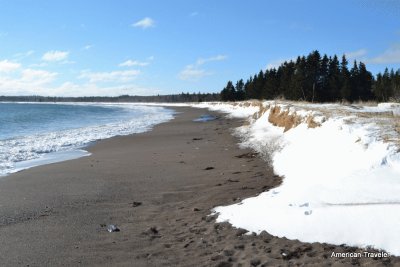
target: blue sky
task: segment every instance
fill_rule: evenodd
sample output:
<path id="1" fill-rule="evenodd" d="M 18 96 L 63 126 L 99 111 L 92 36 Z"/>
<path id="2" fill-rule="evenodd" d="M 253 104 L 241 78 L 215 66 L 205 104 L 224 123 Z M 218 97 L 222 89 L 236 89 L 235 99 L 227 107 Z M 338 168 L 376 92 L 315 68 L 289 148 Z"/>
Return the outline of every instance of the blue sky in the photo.
<path id="1" fill-rule="evenodd" d="M 44 1 L 0 0 L 0 95 L 48 95 L 52 96 L 117 95 L 125 94 L 138 95 L 167 94 L 185 92 L 219 92 L 228 81 L 246 78 L 262 69 L 277 66 L 282 62 L 310 52 L 316 49 L 329 55 L 346 53 L 350 60 L 362 60 L 374 74 L 387 67 L 400 69 L 400 2 L 396 0 L 368 0 L 326 1 L 304 0 L 256 1 L 214 0 L 124 1 L 120 0 L 84 1 Z"/>

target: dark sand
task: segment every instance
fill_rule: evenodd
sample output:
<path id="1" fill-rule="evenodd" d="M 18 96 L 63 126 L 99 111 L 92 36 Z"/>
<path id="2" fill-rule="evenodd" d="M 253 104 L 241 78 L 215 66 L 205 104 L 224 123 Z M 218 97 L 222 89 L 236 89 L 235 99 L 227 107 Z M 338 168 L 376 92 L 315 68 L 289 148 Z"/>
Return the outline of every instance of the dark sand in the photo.
<path id="1" fill-rule="evenodd" d="M 123 137 L 117 137 L 99 142 L 89 148 L 91 156 L 65 162 L 36 167 L 0 179 L 0 266 L 218 266 L 331 266 L 367 265 L 372 266 L 393 266 L 400 263 L 398 258 L 392 257 L 383 259 L 331 258 L 332 251 L 339 252 L 363 251 L 359 249 L 316 243 L 310 244 L 270 236 L 265 232 L 259 236 L 243 235 L 244 231 L 232 228 L 227 224 L 215 224 L 214 217 L 207 217 L 214 206 L 227 205 L 277 186 L 281 181 L 280 177 L 274 176 L 267 164 L 248 150 L 238 149 L 238 140 L 231 135 L 231 129 L 242 124 L 237 120 L 228 120 L 221 116 L 218 120 L 202 123 L 191 121 L 208 111 L 198 109 L 176 108 L 181 113 L 173 121 L 156 126 L 151 132 Z M 116 224 L 121 232 L 108 233 L 105 228 L 109 224 Z"/>

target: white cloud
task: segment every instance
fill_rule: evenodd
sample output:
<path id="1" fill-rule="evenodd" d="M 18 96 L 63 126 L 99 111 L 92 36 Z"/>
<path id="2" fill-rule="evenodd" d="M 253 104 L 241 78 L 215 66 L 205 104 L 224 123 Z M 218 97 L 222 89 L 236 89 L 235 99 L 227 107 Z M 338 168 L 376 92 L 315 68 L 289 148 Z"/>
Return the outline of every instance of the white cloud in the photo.
<path id="1" fill-rule="evenodd" d="M 120 67 L 124 67 L 139 66 L 145 66 L 149 65 L 149 62 L 143 62 L 135 60 L 128 60 L 119 64 Z"/>
<path id="2" fill-rule="evenodd" d="M 187 65 L 178 75 L 178 76 L 181 80 L 190 81 L 197 81 L 206 76 L 210 75 L 212 74 L 208 72 L 203 69 L 200 69 L 192 65 Z"/>
<path id="3" fill-rule="evenodd" d="M 44 67 L 48 65 L 48 63 L 44 62 L 40 62 L 42 63 L 38 63 L 30 64 L 29 67 Z"/>
<path id="4" fill-rule="evenodd" d="M 18 72 L 18 76 L 14 75 L 13 76 L 1 75 L 0 78 L 0 90 L 3 95 L 48 95 L 47 91 L 50 85 L 54 80 L 57 75 L 57 73 L 34 69 L 23 69 Z"/>
<path id="5" fill-rule="evenodd" d="M 148 17 L 147 17 L 143 18 L 143 19 L 136 22 L 131 25 L 131 26 L 135 27 L 139 27 L 143 29 L 148 29 L 146 28 L 154 27 L 155 25 L 155 21 L 152 19 Z"/>
<path id="6" fill-rule="evenodd" d="M 28 51 L 15 54 L 14 55 L 13 57 L 19 59 L 27 58 L 28 57 L 34 54 L 35 51 L 34 50 L 30 50 Z"/>
<path id="7" fill-rule="evenodd" d="M 218 55 L 213 57 L 205 58 L 200 58 L 193 64 L 187 65 L 178 75 L 179 79 L 187 81 L 197 81 L 206 76 L 212 75 L 212 73 L 200 68 L 203 65 L 210 62 L 221 61 L 226 60 L 228 57 L 225 55 Z"/>
<path id="8" fill-rule="evenodd" d="M 141 71 L 135 70 L 116 71 L 106 72 L 100 72 L 82 71 L 78 78 L 83 79 L 82 83 L 69 80 L 64 80 L 65 77 L 59 77 L 58 73 L 37 68 L 30 67 L 26 68 L 21 64 L 6 60 L 0 61 L 0 91 L 2 95 L 32 95 L 55 96 L 115 96 L 124 94 L 135 95 L 152 95 L 160 93 L 158 89 L 142 87 L 131 83 Z"/>
<path id="9" fill-rule="evenodd" d="M 88 50 L 92 48 L 94 46 L 89 44 L 87 45 L 86 45 L 81 49 L 85 50 Z"/>
<path id="10" fill-rule="evenodd" d="M 10 60 L 4 60 L 0 61 L 0 72 L 6 73 L 14 71 L 20 68 L 22 66 L 18 63 L 9 61 Z"/>
<path id="11" fill-rule="evenodd" d="M 60 51 L 52 50 L 54 51 L 50 51 L 46 52 L 42 57 L 42 60 L 50 62 L 56 62 L 66 60 L 69 54 L 69 52 L 65 51 Z"/>
<path id="12" fill-rule="evenodd" d="M 198 65 L 202 65 L 208 62 L 217 61 L 222 61 L 227 59 L 227 56 L 225 55 L 218 55 L 216 56 L 207 58 L 203 59 L 204 58 L 199 58 L 196 63 Z"/>
<path id="13" fill-rule="evenodd" d="M 370 58 L 366 60 L 366 63 L 377 64 L 395 64 L 400 63 L 400 44 L 396 44 L 386 50 L 381 54 L 373 58 Z"/>
<path id="14" fill-rule="evenodd" d="M 139 86 L 132 84 L 125 84 L 114 86 L 100 86 L 96 84 L 92 83 L 78 84 L 71 82 L 65 82 L 60 86 L 51 90 L 54 95 L 67 96 L 106 96 L 131 95 L 155 95 L 160 93 L 160 90 L 152 88 L 148 88 Z"/>
<path id="15" fill-rule="evenodd" d="M 367 50 L 365 49 L 360 49 L 355 51 L 349 52 L 345 52 L 344 54 L 346 55 L 347 59 L 358 59 L 363 57 L 367 54 Z"/>
<path id="16" fill-rule="evenodd" d="M 22 69 L 22 75 L 20 80 L 23 82 L 33 82 L 43 84 L 49 83 L 53 81 L 54 79 L 58 74 L 54 72 L 45 71 L 45 70 L 28 69 L 24 69 L 23 71 Z"/>
<path id="17" fill-rule="evenodd" d="M 90 83 L 101 82 L 109 82 L 122 83 L 131 81 L 137 77 L 140 73 L 140 71 L 138 70 L 127 70 L 125 71 L 118 71 L 104 72 L 100 72 L 82 71 L 78 78 L 83 79 L 88 79 Z"/>

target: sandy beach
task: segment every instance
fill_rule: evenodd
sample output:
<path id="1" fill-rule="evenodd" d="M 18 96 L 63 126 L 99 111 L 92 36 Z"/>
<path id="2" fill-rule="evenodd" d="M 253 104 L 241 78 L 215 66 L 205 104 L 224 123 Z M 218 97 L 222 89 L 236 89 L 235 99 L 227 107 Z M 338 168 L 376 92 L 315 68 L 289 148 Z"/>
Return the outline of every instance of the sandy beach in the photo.
<path id="1" fill-rule="evenodd" d="M 234 229 L 228 223 L 216 224 L 215 217 L 209 216 L 214 206 L 228 205 L 278 186 L 282 181 L 263 160 L 250 150 L 240 149 L 238 145 L 239 140 L 232 135 L 232 129 L 243 124 L 241 120 L 226 118 L 222 115 L 202 109 L 174 107 L 178 113 L 172 121 L 157 125 L 151 132 L 112 138 L 98 142 L 86 149 L 93 155 L 74 160 L 37 167 L 0 178 L 0 266 L 255 266 L 340 266 L 357 265 L 380 266 L 396 266 L 400 261 L 397 257 L 380 258 L 360 257 L 334 258 L 331 253 L 362 252 L 366 250 L 343 246 L 336 246 L 318 243 L 309 244 L 272 236 L 265 232 L 257 236 L 240 229 Z M 192 122 L 204 113 L 216 115 L 218 119 L 206 122 Z M 107 232 L 108 224 L 116 224 L 120 232 Z"/>

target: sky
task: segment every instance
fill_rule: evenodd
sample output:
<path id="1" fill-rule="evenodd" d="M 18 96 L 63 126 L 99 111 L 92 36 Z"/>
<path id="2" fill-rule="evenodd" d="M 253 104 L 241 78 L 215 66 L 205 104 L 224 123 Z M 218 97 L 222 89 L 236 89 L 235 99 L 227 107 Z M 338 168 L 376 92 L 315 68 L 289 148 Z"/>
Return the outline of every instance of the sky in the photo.
<path id="1" fill-rule="evenodd" d="M 269 0 L 249 0 L 245 1 L 231 0 L 157 0 L 95 0 L 61 0 L 57 1 L 37 0 L 0 0 L 0 95 L 88 96 L 145 95 L 202 92 L 206 93 L 219 92 L 229 80 L 246 79 L 260 70 L 278 66 L 283 62 L 317 50 L 322 54 L 346 54 L 349 61 L 362 60 L 374 75 L 388 67 L 397 70 L 400 66 L 400 1 L 396 0 Z"/>

